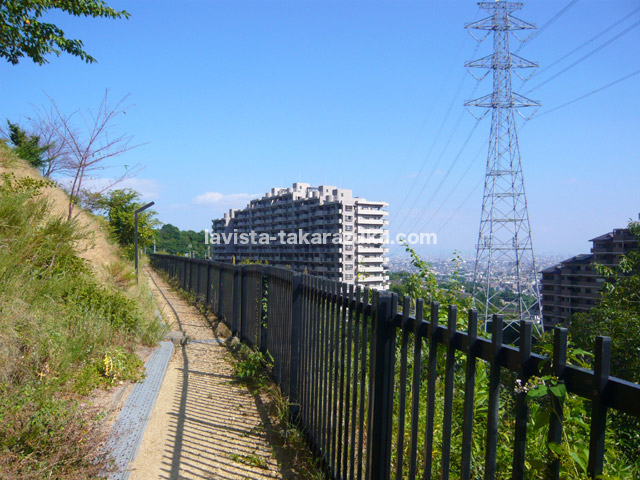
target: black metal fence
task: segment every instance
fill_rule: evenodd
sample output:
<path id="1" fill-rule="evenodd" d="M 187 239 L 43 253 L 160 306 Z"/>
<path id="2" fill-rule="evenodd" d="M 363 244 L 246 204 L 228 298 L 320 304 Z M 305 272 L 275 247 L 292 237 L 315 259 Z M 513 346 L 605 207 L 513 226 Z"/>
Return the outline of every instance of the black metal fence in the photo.
<path id="1" fill-rule="evenodd" d="M 446 325 L 439 324 L 439 305 L 433 301 L 425 313 L 423 300 L 417 300 L 413 316 L 409 297 L 399 307 L 397 295 L 346 285 L 269 266 L 255 265 L 238 266 L 175 256 L 151 255 L 152 266 L 167 273 L 220 316 L 236 336 L 274 357 L 273 374 L 291 403 L 294 414 L 330 477 L 348 479 L 459 478 L 500 478 L 498 450 L 505 440 L 504 429 L 510 429 L 509 478 L 524 479 L 527 456 L 528 401 L 526 392 L 513 393 L 512 421 L 505 425 L 501 391 L 507 382 L 524 384 L 531 376 L 550 373 L 566 386 L 568 394 L 590 400 L 591 418 L 588 430 L 588 476 L 595 477 L 603 472 L 608 411 L 612 409 L 640 419 L 640 386 L 608 375 L 611 345 L 609 337 L 597 338 L 593 371 L 567 364 L 567 330 L 556 327 L 552 359 L 532 353 L 531 323 L 521 322 L 519 347 L 502 344 L 502 318 L 494 317 L 492 339 L 478 337 L 476 312 L 469 311 L 465 332 L 457 330 L 457 309 L 451 305 L 446 312 Z M 563 441 L 563 399 L 552 396 L 546 438 L 560 445 Z M 562 473 L 559 456 L 549 456 L 539 478 L 559 479 Z M 487 373 L 482 398 L 478 398 L 477 369 L 480 365 Z M 478 436 L 478 413 L 482 410 L 484 423 Z M 482 436 L 482 452 L 478 453 L 474 437 Z"/>

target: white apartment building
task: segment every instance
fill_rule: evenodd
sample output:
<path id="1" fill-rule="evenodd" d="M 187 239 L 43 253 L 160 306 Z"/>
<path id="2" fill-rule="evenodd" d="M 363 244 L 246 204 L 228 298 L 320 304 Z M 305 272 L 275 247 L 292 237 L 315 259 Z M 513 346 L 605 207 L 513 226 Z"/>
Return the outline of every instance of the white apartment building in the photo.
<path id="1" fill-rule="evenodd" d="M 292 188 L 274 188 L 262 198 L 252 200 L 245 209 L 231 210 L 220 219 L 212 220 L 212 259 L 230 262 L 234 257 L 237 264 L 245 259 L 265 261 L 274 266 L 280 266 L 350 284 L 356 284 L 377 289 L 386 289 L 389 283 L 386 253 L 388 253 L 387 217 L 388 212 L 383 209 L 389 204 L 354 197 L 351 190 L 328 186 L 311 187 L 308 183 L 294 183 Z"/>

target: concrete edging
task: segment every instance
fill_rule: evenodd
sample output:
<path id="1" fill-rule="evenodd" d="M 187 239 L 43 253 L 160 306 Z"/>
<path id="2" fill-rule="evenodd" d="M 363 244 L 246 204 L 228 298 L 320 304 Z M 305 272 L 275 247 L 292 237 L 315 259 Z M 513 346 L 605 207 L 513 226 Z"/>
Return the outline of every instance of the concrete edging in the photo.
<path id="1" fill-rule="evenodd" d="M 108 474 L 108 480 L 126 480 L 129 476 L 129 465 L 136 457 L 149 419 L 155 403 L 167 369 L 169 362 L 174 350 L 174 344 L 169 341 L 162 341 L 157 348 L 153 351 L 145 364 L 146 377 L 142 382 L 136 383 L 127 398 L 110 432 L 104 449 L 109 452 L 114 461 L 116 469 Z"/>

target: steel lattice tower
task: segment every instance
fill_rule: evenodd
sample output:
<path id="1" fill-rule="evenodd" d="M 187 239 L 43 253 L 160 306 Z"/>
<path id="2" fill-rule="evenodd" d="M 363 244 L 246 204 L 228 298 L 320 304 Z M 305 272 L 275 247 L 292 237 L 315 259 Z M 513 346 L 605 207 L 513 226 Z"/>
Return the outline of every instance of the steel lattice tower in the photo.
<path id="1" fill-rule="evenodd" d="M 493 35 L 493 54 L 465 63 L 465 67 L 485 69 L 493 74 L 493 93 L 464 103 L 465 105 L 490 109 L 492 119 L 481 216 L 474 273 L 474 298 L 480 314 L 486 323 L 494 313 L 503 315 L 506 328 L 520 319 L 532 320 L 537 329 L 540 316 L 539 287 L 533 247 L 518 138 L 514 114 L 517 108 L 540 105 L 512 91 L 512 73 L 515 69 L 538 67 L 536 63 L 526 60 L 511 52 L 510 43 L 514 31 L 536 29 L 534 25 L 513 17 L 512 12 L 522 8 L 522 3 L 513 3 L 503 0 L 492 2 L 480 2 L 479 7 L 491 13 L 490 17 L 465 25 L 469 29 L 484 30 Z M 498 298 L 498 288 L 511 287 L 514 294 L 512 299 Z M 505 286 L 505 272 L 508 272 L 508 282 Z"/>

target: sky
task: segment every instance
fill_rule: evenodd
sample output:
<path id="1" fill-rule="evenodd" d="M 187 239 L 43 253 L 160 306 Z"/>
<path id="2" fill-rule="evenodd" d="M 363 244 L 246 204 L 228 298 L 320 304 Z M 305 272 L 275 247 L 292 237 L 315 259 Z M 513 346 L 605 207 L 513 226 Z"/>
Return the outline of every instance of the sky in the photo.
<path id="1" fill-rule="evenodd" d="M 479 222 L 491 116 L 478 123 L 462 104 L 492 91 L 491 76 L 478 83 L 465 69 L 464 62 L 491 53 L 491 38 L 478 43 L 463 26 L 487 16 L 472 0 L 379 1 L 361 0 L 184 0 L 179 2 L 141 0 L 136 2 L 110 1 L 111 6 L 131 12 L 130 20 L 80 19 L 53 13 L 46 18 L 62 27 L 68 37 L 79 38 L 99 63 L 89 64 L 66 54 L 41 67 L 25 59 L 18 65 L 0 64 L 0 118 L 25 123 L 53 100 L 63 113 L 95 111 L 107 89 L 113 104 L 126 96 L 127 114 L 118 118 L 115 131 L 132 136 L 137 147 L 114 160 L 103 176 L 115 176 L 126 165 L 143 165 L 139 175 L 123 184 L 154 201 L 159 220 L 186 229 L 203 230 L 230 208 L 244 208 L 250 199 L 297 181 L 352 189 L 356 196 L 388 202 L 390 233 L 436 232 L 439 244 L 416 247 L 425 257 L 474 252 Z M 526 83 L 514 77 L 514 90 L 542 103 L 541 109 L 523 109 L 518 129 L 534 246 L 538 254 L 573 255 L 590 251 L 589 239 L 637 219 L 640 210 L 640 74 L 631 77 L 573 104 L 553 109 L 640 70 L 640 11 L 637 0 L 528 0 L 515 16 L 544 28 L 517 53 L 541 66 Z"/>

